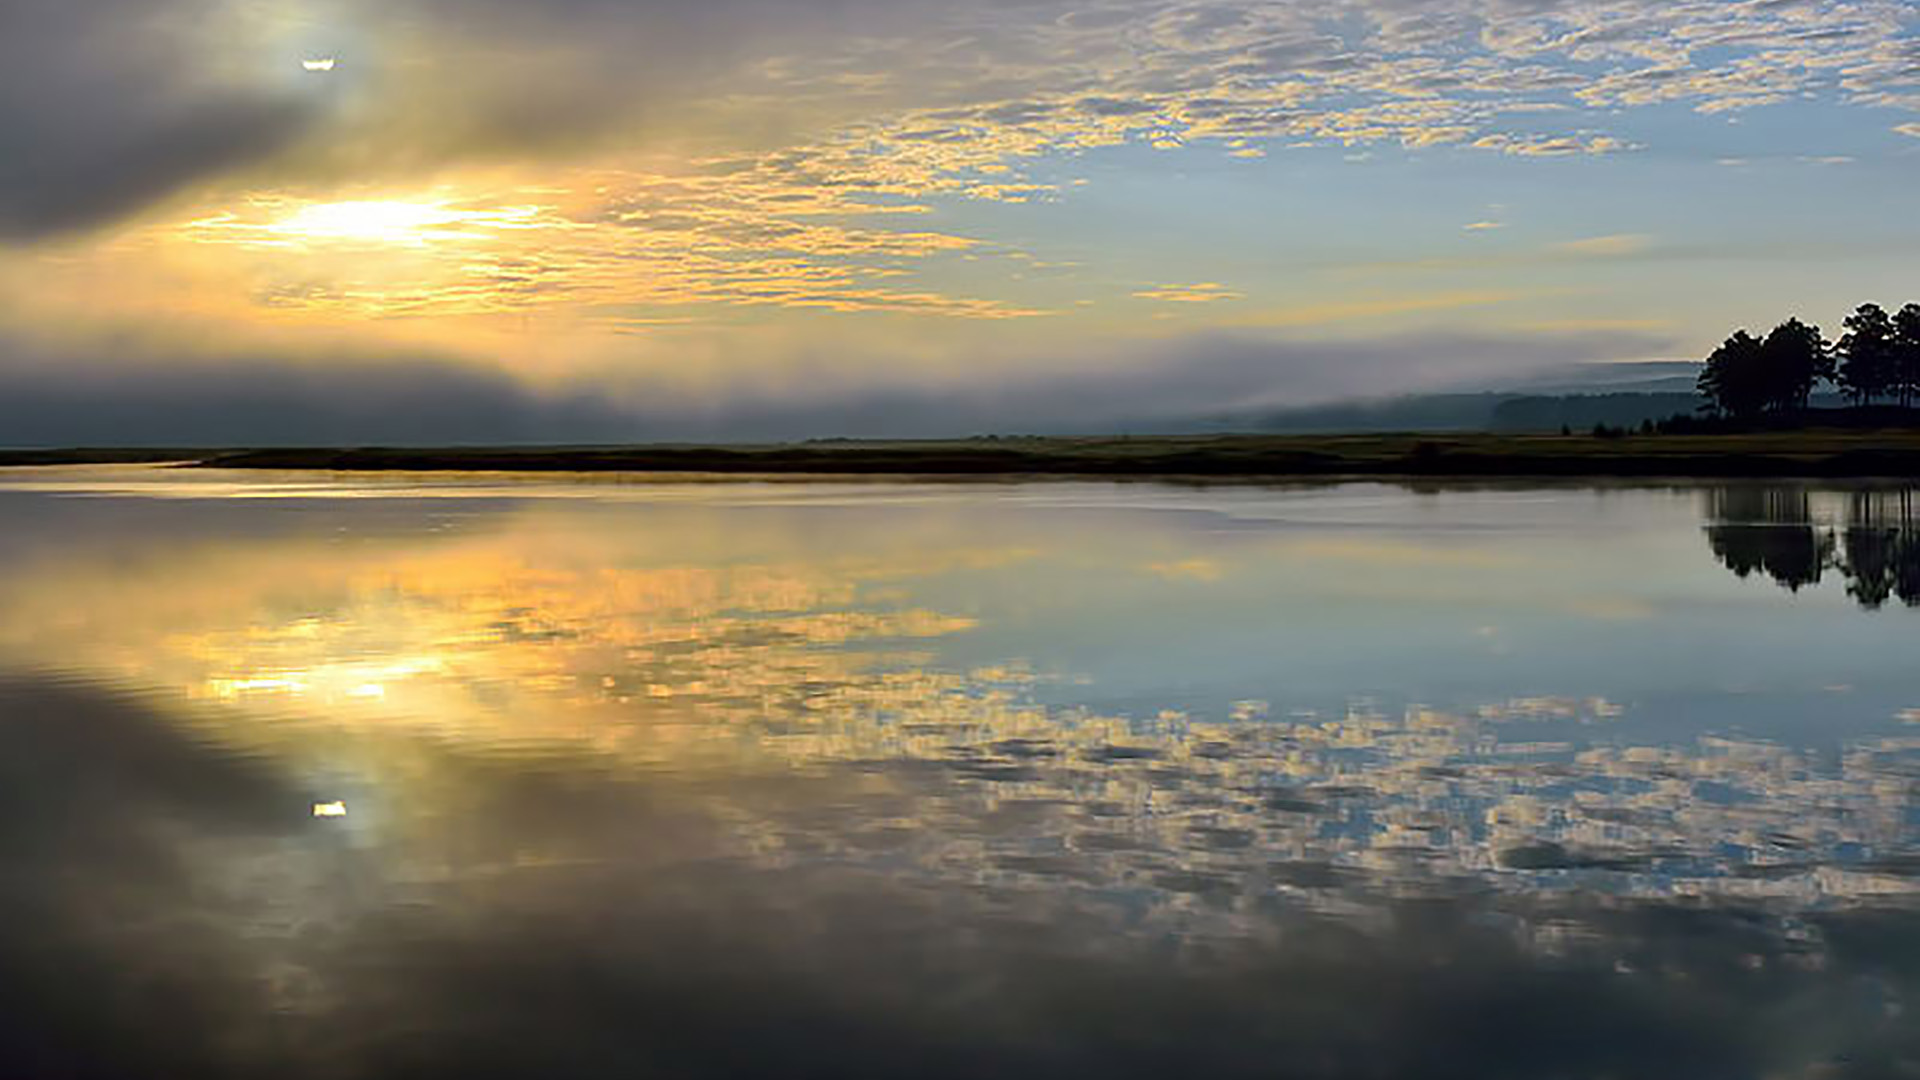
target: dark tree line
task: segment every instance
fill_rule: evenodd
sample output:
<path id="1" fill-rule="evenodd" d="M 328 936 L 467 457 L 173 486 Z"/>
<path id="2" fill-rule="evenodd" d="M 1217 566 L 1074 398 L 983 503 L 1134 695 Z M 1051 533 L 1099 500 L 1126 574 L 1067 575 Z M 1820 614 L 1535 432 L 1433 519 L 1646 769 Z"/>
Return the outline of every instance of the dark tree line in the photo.
<path id="1" fill-rule="evenodd" d="M 1894 598 L 1907 606 L 1920 608 L 1920 507 L 1914 490 L 1859 491 L 1849 496 L 1845 521 L 1838 531 L 1817 522 L 1805 489 L 1733 487 L 1708 492 L 1706 537 L 1717 558 L 1742 579 L 1760 573 L 1793 592 L 1820 583 L 1830 571 L 1843 576 L 1848 594 L 1864 608 L 1878 609 Z"/>
<path id="2" fill-rule="evenodd" d="M 1816 387 L 1830 382 L 1860 406 L 1888 400 L 1910 408 L 1920 396 L 1920 303 L 1910 303 L 1891 315 L 1877 304 L 1862 304 L 1844 320 L 1845 333 L 1836 342 L 1829 342 L 1818 327 L 1791 317 L 1760 339 L 1741 328 L 1710 355 L 1697 385 L 1711 412 L 1743 421 L 1767 415 L 1790 414 L 1805 410 Z"/>

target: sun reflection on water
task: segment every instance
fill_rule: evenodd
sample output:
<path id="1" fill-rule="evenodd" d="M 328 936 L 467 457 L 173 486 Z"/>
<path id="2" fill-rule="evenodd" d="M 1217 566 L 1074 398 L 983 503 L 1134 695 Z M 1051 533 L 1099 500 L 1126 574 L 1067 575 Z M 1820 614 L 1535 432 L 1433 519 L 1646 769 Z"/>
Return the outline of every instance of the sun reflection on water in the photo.
<path id="1" fill-rule="evenodd" d="M 1211 719 L 1177 707 L 1115 710 L 1072 702 L 1083 677 L 1013 657 L 957 665 L 949 654 L 992 623 L 918 596 L 951 575 L 1017 576 L 1055 554 L 1032 544 L 898 548 L 892 540 L 792 550 L 780 539 L 741 542 L 705 511 L 657 521 L 637 549 L 616 538 L 624 517 L 518 512 L 470 531 L 345 548 L 293 540 L 209 554 L 220 573 L 180 575 L 181 552 L 163 566 L 86 570 L 110 576 L 113 611 L 76 611 L 77 593 L 56 596 L 76 636 L 58 643 L 128 675 L 219 707 L 204 720 L 213 737 L 297 756 L 322 743 L 365 789 L 404 791 L 412 781 L 391 769 L 394 741 L 429 739 L 485 752 L 574 754 L 635 775 L 706 779 L 708 804 L 756 858 L 878 861 L 936 880 L 985 878 L 1067 889 L 1134 890 L 1173 907 L 1245 912 L 1275 895 L 1323 908 L 1477 881 L 1497 889 L 1577 888 L 1640 896 L 1737 895 L 1812 904 L 1912 890 L 1917 878 L 1898 857 L 1913 841 L 1908 773 L 1920 759 L 1920 739 L 1857 738 L 1836 758 L 1762 739 L 1718 734 L 1642 746 L 1608 733 L 1632 711 L 1607 698 L 1541 696 L 1384 709 L 1358 699 L 1336 713 L 1224 699 Z M 759 807 L 751 787 L 775 777 L 802 778 L 826 808 Z M 1219 576 L 1162 575 L 1162 561 L 1126 559 L 1174 587 L 1207 587 Z M 1453 566 L 1497 568 L 1502 561 L 1485 552 L 1446 555 Z M 1292 558 L 1330 557 L 1335 545 L 1317 538 Z M 241 719 L 264 709 L 279 719 L 264 727 Z M 14 613 L 35 617 L 30 589 Z M 1398 558 L 1411 574 L 1435 560 Z"/>
<path id="2" fill-rule="evenodd" d="M 1256 503 L 1239 517 L 1154 492 L 1152 512 L 1120 519 L 1112 493 L 1074 515 L 956 488 L 815 502 L 748 489 L 623 499 L 234 499 L 192 495 L 174 479 L 149 502 L 20 494 L 57 525 L 0 572 L 0 653 L 16 676 L 0 679 L 0 796 L 38 799 L 22 819 L 66 821 L 51 847 L 31 831 L 15 891 L 47 897 L 42 929 L 64 957 L 109 940 L 120 963 L 190 974 L 182 999 L 224 977 L 207 1015 L 264 1016 L 251 1048 L 297 1031 L 318 1075 L 368 1075 L 427 1045 L 459 1076 L 512 1042 L 636 1053 L 818 1001 L 820 1030 L 908 1030 L 929 1015 L 1000 1040 L 1009 1029 L 1105 1044 L 1138 1030 L 1184 1040 L 1219 1015 L 1277 1032 L 1300 1068 L 1399 1025 L 1441 1039 L 1434 1015 L 1511 1016 L 1515 992 L 1607 1031 L 1641 1012 L 1679 1031 L 1702 1009 L 1767 1006 L 1782 1030 L 1818 999 L 1833 1036 L 1782 1051 L 1788 1061 L 1877 1034 L 1920 975 L 1884 974 L 1857 943 L 1920 902 L 1918 685 L 1886 707 L 1870 670 L 1836 671 L 1775 650 L 1765 665 L 1813 686 L 1820 724 L 1770 734 L 1750 727 L 1769 697 L 1710 677 L 1698 655 L 1669 671 L 1627 652 L 1742 636 L 1743 649 L 1770 648 L 1752 604 L 1781 602 L 1714 566 L 1689 494 L 1653 504 L 1659 526 L 1593 539 L 1534 521 L 1504 531 L 1368 522 L 1368 501 Z M 1665 712 L 1639 669 L 1683 682 L 1705 721 Z M 1858 623 L 1800 623 L 1809 640 L 1830 641 Z M 519 1026 L 534 992 L 556 1008 Z M 1835 618 L 1865 619 L 1841 592 Z M 1701 598 L 1678 615 L 1664 596 Z"/>

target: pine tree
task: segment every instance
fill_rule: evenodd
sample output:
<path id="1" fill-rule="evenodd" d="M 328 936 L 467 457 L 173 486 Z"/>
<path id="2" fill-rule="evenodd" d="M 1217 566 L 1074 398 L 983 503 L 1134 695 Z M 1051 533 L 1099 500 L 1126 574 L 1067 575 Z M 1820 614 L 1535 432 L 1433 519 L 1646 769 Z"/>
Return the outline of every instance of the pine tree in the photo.
<path id="1" fill-rule="evenodd" d="M 1893 316 L 1893 369 L 1895 389 L 1903 406 L 1911 406 L 1920 395 L 1920 304 L 1908 303 Z"/>
<path id="2" fill-rule="evenodd" d="M 1895 391 L 1895 328 L 1892 320 L 1880 305 L 1869 303 L 1861 306 L 1844 320 L 1847 331 L 1837 346 L 1841 357 L 1838 373 L 1839 381 L 1856 403 L 1867 403 Z"/>
<path id="3" fill-rule="evenodd" d="M 1831 348 L 1817 327 L 1803 322 L 1797 318 L 1791 318 L 1769 333 L 1763 344 L 1762 373 L 1767 408 L 1785 413 L 1806 409 L 1816 383 L 1824 379 L 1832 379 L 1834 372 Z"/>
<path id="4" fill-rule="evenodd" d="M 1697 384 L 1700 393 L 1707 398 L 1712 408 L 1723 415 L 1744 419 L 1759 415 L 1767 407 L 1769 397 L 1766 373 L 1766 350 L 1763 342 L 1743 329 L 1737 331 L 1710 355 Z"/>

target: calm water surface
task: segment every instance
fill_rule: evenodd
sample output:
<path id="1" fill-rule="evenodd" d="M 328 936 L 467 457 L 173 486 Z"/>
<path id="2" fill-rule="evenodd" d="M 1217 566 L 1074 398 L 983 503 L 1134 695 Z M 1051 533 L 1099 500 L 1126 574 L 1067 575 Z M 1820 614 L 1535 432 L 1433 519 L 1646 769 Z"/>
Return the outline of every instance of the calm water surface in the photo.
<path id="1" fill-rule="evenodd" d="M 1914 493 L 1890 488 L 1722 487 L 1480 488 L 625 482 L 497 477 L 336 479 L 155 469 L 48 469 L 0 473 L 0 1071 L 10 1076 L 295 1077 L 687 1076 L 1884 1077 L 1920 1071 L 1920 538 Z"/>

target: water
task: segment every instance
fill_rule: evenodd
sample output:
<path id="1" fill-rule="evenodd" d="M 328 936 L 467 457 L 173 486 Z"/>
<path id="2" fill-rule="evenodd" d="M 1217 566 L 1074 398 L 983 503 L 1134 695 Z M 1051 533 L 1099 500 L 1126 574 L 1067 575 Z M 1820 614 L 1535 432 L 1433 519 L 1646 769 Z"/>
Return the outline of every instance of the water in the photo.
<path id="1" fill-rule="evenodd" d="M 606 478 L 330 478 L 149 469 L 49 469 L 0 474 L 0 982 L 10 997 L 0 1047 L 7 1076 L 957 1076 L 1880 1077 L 1920 1068 L 1920 816 L 1920 547 L 1910 491 L 1767 486 L 1185 488 L 1139 484 L 635 483 Z"/>

